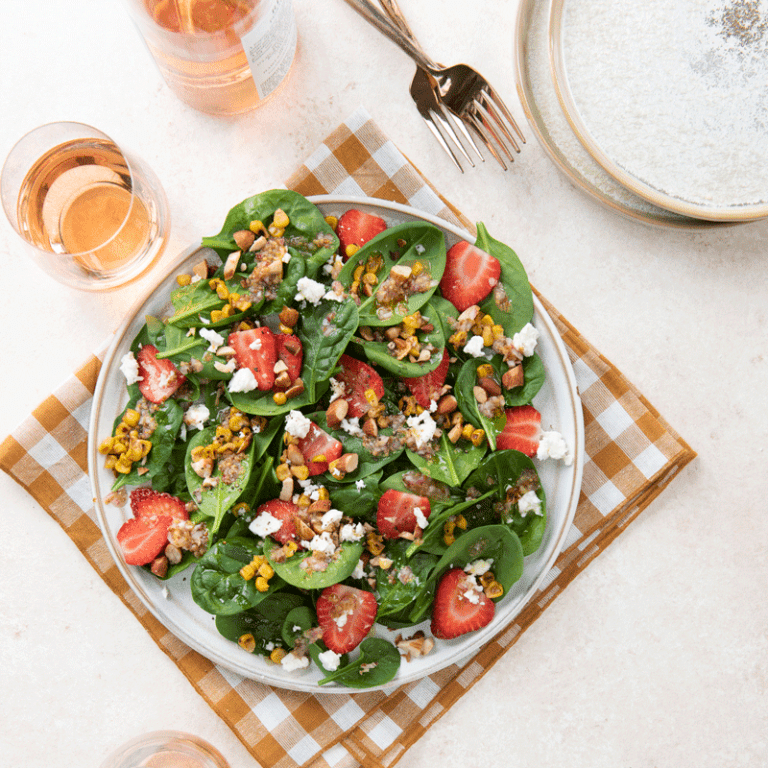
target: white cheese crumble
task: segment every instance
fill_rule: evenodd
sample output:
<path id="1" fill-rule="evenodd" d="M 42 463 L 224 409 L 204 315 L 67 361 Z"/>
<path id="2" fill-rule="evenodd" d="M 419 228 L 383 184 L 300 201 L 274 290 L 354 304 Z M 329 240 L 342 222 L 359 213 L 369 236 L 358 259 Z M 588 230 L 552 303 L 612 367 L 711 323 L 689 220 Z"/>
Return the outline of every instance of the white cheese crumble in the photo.
<path id="1" fill-rule="evenodd" d="M 301 669 L 307 668 L 309 665 L 309 658 L 305 656 L 298 656 L 295 652 L 291 652 L 282 658 L 281 665 L 285 671 L 292 672 Z"/>
<path id="2" fill-rule="evenodd" d="M 249 392 L 257 389 L 258 384 L 252 370 L 248 368 L 243 368 L 237 370 L 228 385 L 229 392 Z"/>
<path id="3" fill-rule="evenodd" d="M 258 350 L 262 349 L 262 341 L 260 337 L 256 337 L 249 345 L 249 349 Z"/>
<path id="4" fill-rule="evenodd" d="M 200 328 L 199 335 L 210 343 L 209 350 L 215 353 L 224 343 L 224 338 L 214 330 L 205 328 Z"/>
<path id="5" fill-rule="evenodd" d="M 542 515 L 541 502 L 535 491 L 529 491 L 521 497 L 518 502 L 518 511 L 521 516 L 525 517 L 529 511 L 537 515 Z"/>
<path id="6" fill-rule="evenodd" d="M 303 540 L 301 543 L 305 548 L 314 552 L 321 552 L 330 555 L 334 554 L 336 550 L 336 546 L 329 532 L 325 531 L 323 533 L 317 534 L 310 540 Z"/>
<path id="7" fill-rule="evenodd" d="M 144 379 L 139 374 L 139 370 L 138 363 L 134 356 L 133 352 L 127 352 L 121 359 L 120 369 L 124 376 L 125 376 L 127 385 L 131 385 Z"/>
<path id="8" fill-rule="evenodd" d="M 543 432 L 539 440 L 539 446 L 537 452 L 537 459 L 544 460 L 548 458 L 556 459 L 563 459 L 567 465 L 572 464 L 573 458 L 570 454 L 566 442 L 560 433 L 555 431 Z"/>
<path id="9" fill-rule="evenodd" d="M 291 410 L 288 415 L 285 422 L 285 428 L 286 432 L 294 437 L 301 439 L 307 436 L 311 427 L 311 421 L 298 410 Z"/>
<path id="10" fill-rule="evenodd" d="M 298 280 L 297 287 L 297 292 L 294 297 L 298 301 L 304 300 L 316 306 L 323 298 L 326 292 L 326 286 L 308 277 L 303 277 Z"/>
<path id="11" fill-rule="evenodd" d="M 413 511 L 415 515 L 418 527 L 423 530 L 427 527 L 428 523 L 428 518 L 424 514 L 420 507 L 414 507 Z"/>
<path id="12" fill-rule="evenodd" d="M 365 487 L 365 480 L 361 479 L 360 479 L 355 482 L 355 487 L 359 490 L 363 490 Z"/>
<path id="13" fill-rule="evenodd" d="M 338 381 L 334 376 L 329 379 L 332 395 L 331 393 L 330 403 L 340 397 L 344 398 L 346 394 L 346 388 L 343 382 Z"/>
<path id="14" fill-rule="evenodd" d="M 483 560 L 485 559 L 478 559 L 465 566 L 464 571 L 469 574 L 475 576 L 481 576 L 490 570 L 493 563 L 493 559 Z"/>
<path id="15" fill-rule="evenodd" d="M 195 428 L 199 430 L 203 429 L 206 421 L 210 418 L 210 411 L 202 402 L 191 406 L 186 412 L 183 419 L 185 424 L 192 428 Z"/>
<path id="16" fill-rule="evenodd" d="M 355 524 L 346 524 L 341 527 L 339 534 L 339 538 L 341 542 L 348 541 L 353 542 L 360 541 L 364 535 L 364 526 L 360 523 Z"/>
<path id="17" fill-rule="evenodd" d="M 342 613 L 338 616 L 333 619 L 338 628 L 341 629 L 346 625 L 348 618 L 353 611 L 349 610 Z"/>
<path id="18" fill-rule="evenodd" d="M 464 353 L 476 358 L 484 356 L 484 350 L 485 348 L 482 336 L 473 335 L 466 344 L 463 349 Z"/>
<path id="19" fill-rule="evenodd" d="M 359 425 L 359 417 L 353 417 L 348 419 L 346 418 L 342 420 L 340 426 L 342 430 L 353 436 L 361 436 L 364 434 L 362 429 Z"/>
<path id="20" fill-rule="evenodd" d="M 362 560 L 358 560 L 358 562 L 354 570 L 351 575 L 352 578 L 357 579 L 363 579 L 365 576 L 365 570 L 364 572 L 365 565 Z"/>
<path id="21" fill-rule="evenodd" d="M 335 509 L 331 509 L 324 514 L 321 519 L 321 528 L 327 528 L 332 526 L 341 521 L 343 514 L 340 510 Z"/>
<path id="22" fill-rule="evenodd" d="M 427 410 L 415 416 L 408 417 L 406 421 L 408 425 L 413 431 L 417 448 L 421 447 L 430 441 L 433 437 L 437 428 L 437 424 Z"/>
<path id="23" fill-rule="evenodd" d="M 531 323 L 527 323 L 520 331 L 514 334 L 512 341 L 513 346 L 521 352 L 525 356 L 531 356 L 534 352 L 540 333 Z"/>
<path id="24" fill-rule="evenodd" d="M 263 538 L 279 530 L 282 526 L 282 521 L 265 511 L 263 512 L 249 524 L 249 530 L 257 536 Z"/>
<path id="25" fill-rule="evenodd" d="M 323 667 L 328 671 L 334 671 L 338 669 L 340 663 L 341 655 L 331 650 L 326 651 L 318 654 L 318 659 Z"/>
<path id="26" fill-rule="evenodd" d="M 341 302 L 344 300 L 344 296 L 332 290 L 330 290 L 324 294 L 323 298 L 327 300 Z"/>

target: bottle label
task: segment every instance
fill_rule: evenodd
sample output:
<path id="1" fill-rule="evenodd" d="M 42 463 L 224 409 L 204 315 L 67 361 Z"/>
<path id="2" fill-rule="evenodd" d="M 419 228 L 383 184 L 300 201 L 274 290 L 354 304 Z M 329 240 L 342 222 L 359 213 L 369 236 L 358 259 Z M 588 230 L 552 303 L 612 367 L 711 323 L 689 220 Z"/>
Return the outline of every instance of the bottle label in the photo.
<path id="1" fill-rule="evenodd" d="M 297 44 L 297 34 L 296 23 L 291 0 L 266 0 L 264 13 L 254 26 L 241 40 L 259 96 L 263 99 L 278 87 L 288 73 L 294 58 Z"/>

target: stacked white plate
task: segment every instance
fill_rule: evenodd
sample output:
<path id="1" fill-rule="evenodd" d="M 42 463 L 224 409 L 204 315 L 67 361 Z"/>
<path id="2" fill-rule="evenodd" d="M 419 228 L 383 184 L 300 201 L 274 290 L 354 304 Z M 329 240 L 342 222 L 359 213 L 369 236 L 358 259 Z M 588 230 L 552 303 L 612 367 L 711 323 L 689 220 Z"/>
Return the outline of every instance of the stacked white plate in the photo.
<path id="1" fill-rule="evenodd" d="M 548 154 L 576 185 L 611 208 L 636 219 L 667 226 L 693 228 L 755 220 L 768 215 L 768 10 L 761 10 L 760 0 L 646 0 L 640 4 L 622 0 L 522 0 L 518 17 L 516 47 L 519 94 L 531 125 Z"/>

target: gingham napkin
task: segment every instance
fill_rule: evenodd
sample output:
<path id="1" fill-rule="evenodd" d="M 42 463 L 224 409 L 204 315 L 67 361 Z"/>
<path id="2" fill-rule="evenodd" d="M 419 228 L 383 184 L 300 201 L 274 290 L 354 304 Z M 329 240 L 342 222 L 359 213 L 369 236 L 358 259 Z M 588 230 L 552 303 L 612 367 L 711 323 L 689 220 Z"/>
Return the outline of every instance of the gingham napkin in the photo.
<path id="1" fill-rule="evenodd" d="M 516 641 L 563 589 L 603 551 L 695 455 L 640 393 L 540 295 L 564 340 L 576 374 L 584 411 L 587 456 L 580 499 L 567 544 L 538 593 L 517 619 L 461 667 L 452 666 L 417 682 L 390 691 L 316 695 L 271 688 L 221 669 L 180 642 L 150 615 L 125 583 L 111 558 L 96 523 L 86 465 L 88 414 L 103 351 L 96 354 L 27 418 L 0 446 L 0 467 L 27 489 L 73 540 L 83 554 L 219 716 L 225 720 L 263 768 L 355 768 L 393 765 Z M 361 109 L 339 126 L 286 184 L 305 195 L 328 193 L 375 196 L 403 202 L 471 229 L 471 224 L 424 179 Z"/>

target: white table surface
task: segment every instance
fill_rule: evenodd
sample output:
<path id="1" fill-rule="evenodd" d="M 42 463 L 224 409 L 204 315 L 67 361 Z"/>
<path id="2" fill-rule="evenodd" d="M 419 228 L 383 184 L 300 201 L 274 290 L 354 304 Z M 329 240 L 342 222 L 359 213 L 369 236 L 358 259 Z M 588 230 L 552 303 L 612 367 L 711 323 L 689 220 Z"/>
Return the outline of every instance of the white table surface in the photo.
<path id="1" fill-rule="evenodd" d="M 96 125 L 143 156 L 161 178 L 169 198 L 174 227 L 165 262 L 186 244 L 218 230 L 228 207 L 252 193 L 280 185 L 326 135 L 360 104 L 453 203 L 519 252 L 533 282 L 577 328 L 628 376 L 700 455 L 626 532 L 564 592 L 492 671 L 401 759 L 402 768 L 439 764 L 444 768 L 511 765 L 521 768 L 749 768 L 768 765 L 768 487 L 765 446 L 768 441 L 768 221 L 694 233 L 656 228 L 620 218 L 570 186 L 532 137 L 513 169 L 504 174 L 493 162 L 461 176 L 429 134 L 407 95 L 414 65 L 340 0 L 295 0 L 301 48 L 290 81 L 278 99 L 242 118 L 218 119 L 195 112 L 173 97 L 116 0 L 5 0 L 0 31 L 0 156 L 27 130 L 51 120 L 72 119 Z M 169 728 L 192 731 L 214 743 L 236 768 L 255 765 L 245 749 L 101 580 L 54 521 L 4 474 L 0 478 L 0 701 L 0 764 L 12 768 L 96 768 L 109 751 L 140 732 Z M 60 286 L 23 257 L 11 227 L 0 221 L 0 256 L 4 278 L 0 436 L 4 436 L 110 334 L 148 282 L 107 294 L 85 294 Z M 401 5 L 426 49 L 438 60 L 473 63 L 487 75 L 524 125 L 514 82 L 512 51 L 517 2 L 506 0 L 402 0 Z"/>

